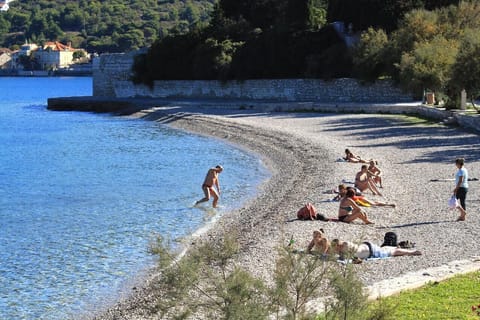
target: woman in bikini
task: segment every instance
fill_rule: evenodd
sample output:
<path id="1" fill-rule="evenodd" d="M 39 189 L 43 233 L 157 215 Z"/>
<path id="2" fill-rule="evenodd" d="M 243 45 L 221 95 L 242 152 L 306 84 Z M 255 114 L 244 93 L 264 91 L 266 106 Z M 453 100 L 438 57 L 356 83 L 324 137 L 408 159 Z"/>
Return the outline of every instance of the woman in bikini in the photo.
<path id="1" fill-rule="evenodd" d="M 357 219 L 361 220 L 366 224 L 374 224 L 368 218 L 366 213 L 362 210 L 352 198 L 355 196 L 355 192 L 351 189 L 348 189 L 345 196 L 340 200 L 338 216 L 339 221 L 349 223 Z"/>
<path id="2" fill-rule="evenodd" d="M 367 163 L 371 160 L 365 160 L 363 159 L 359 156 L 352 153 L 349 149 L 345 149 L 345 155 L 344 160 L 348 162 L 357 163 Z"/>

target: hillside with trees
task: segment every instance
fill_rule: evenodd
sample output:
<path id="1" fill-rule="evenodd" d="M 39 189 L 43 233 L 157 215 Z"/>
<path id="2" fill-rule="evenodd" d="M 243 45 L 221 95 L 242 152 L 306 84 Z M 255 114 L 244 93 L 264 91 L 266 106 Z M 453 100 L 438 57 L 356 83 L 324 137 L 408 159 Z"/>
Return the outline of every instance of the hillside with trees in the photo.
<path id="1" fill-rule="evenodd" d="M 33 42 L 41 44 L 46 41 L 59 41 L 63 43 L 72 43 L 73 47 L 85 49 L 89 52 L 125 52 L 150 46 L 155 40 L 163 38 L 170 34 L 182 34 L 206 24 L 213 9 L 216 0 L 140 0 L 124 1 L 120 0 L 100 1 L 36 0 L 18 0 L 9 3 L 9 11 L 0 12 L 0 47 L 16 49 L 25 42 Z"/>
<path id="2" fill-rule="evenodd" d="M 158 40 L 153 44 L 146 54 L 138 56 L 135 62 L 135 71 L 134 82 L 152 84 L 154 80 L 169 79 L 213 79 L 228 80 L 232 79 L 289 78 L 321 78 L 326 79 L 352 76 L 355 69 L 353 56 L 354 48 L 348 46 L 342 33 L 333 27 L 332 22 L 343 21 L 349 28 L 350 35 L 357 35 L 369 28 L 377 28 L 389 33 L 394 31 L 401 22 L 404 15 L 413 10 L 431 10 L 453 4 L 459 4 L 454 0 L 361 0 L 220 0 L 213 10 L 209 26 L 200 26 L 184 34 L 168 36 Z"/>

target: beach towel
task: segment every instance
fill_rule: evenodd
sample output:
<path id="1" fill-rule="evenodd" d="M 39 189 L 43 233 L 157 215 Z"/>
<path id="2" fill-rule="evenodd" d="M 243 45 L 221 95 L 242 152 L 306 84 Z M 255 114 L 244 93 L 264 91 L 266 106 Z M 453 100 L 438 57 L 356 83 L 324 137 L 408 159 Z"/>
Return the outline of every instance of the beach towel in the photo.
<path id="1" fill-rule="evenodd" d="M 371 205 L 369 203 L 365 202 L 365 200 L 358 198 L 353 200 L 355 201 L 355 203 L 361 206 L 366 207 L 370 207 Z"/>

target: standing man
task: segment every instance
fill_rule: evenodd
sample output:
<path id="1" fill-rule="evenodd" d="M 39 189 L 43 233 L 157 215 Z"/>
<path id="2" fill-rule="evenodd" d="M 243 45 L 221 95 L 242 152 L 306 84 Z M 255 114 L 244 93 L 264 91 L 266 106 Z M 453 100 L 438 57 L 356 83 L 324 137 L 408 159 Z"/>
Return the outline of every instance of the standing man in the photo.
<path id="1" fill-rule="evenodd" d="M 218 165 L 214 168 L 210 168 L 208 171 L 204 181 L 202 185 L 202 189 L 205 195 L 205 197 L 197 201 L 195 205 L 201 204 L 200 203 L 209 201 L 211 195 L 214 198 L 213 203 L 213 208 L 217 208 L 217 203 L 219 199 L 220 190 L 218 178 L 218 174 L 222 172 L 224 168 L 220 165 Z"/>
<path id="2" fill-rule="evenodd" d="M 455 176 L 455 181 L 456 185 L 453 192 L 455 196 L 460 202 L 460 206 L 456 207 L 460 210 L 460 217 L 457 218 L 457 221 L 465 221 L 466 211 L 466 207 L 465 202 L 466 196 L 468 189 L 468 171 L 464 166 L 464 162 L 465 162 L 464 158 L 457 158 L 455 161 L 456 166 L 458 169 Z"/>

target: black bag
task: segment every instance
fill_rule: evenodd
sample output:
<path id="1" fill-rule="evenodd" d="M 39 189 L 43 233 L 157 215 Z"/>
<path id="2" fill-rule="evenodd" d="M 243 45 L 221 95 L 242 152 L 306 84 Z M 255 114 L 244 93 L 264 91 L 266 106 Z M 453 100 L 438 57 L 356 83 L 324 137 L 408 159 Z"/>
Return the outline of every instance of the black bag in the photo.
<path id="1" fill-rule="evenodd" d="M 381 247 L 386 246 L 390 246 L 397 247 L 397 234 L 394 232 L 387 232 L 384 236 L 384 241 Z"/>

